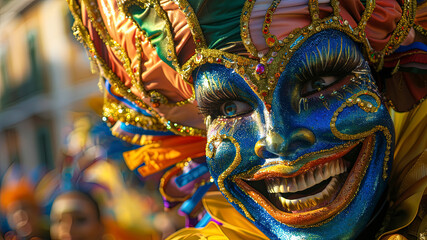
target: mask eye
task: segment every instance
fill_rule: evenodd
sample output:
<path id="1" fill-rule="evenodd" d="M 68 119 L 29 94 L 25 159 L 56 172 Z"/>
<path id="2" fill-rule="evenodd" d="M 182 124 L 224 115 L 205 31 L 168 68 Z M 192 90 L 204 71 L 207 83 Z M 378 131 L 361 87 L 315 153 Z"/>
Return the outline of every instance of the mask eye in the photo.
<path id="1" fill-rule="evenodd" d="M 326 76 L 324 77 L 319 77 L 315 78 L 310 81 L 306 82 L 303 86 L 301 92 L 301 97 L 305 97 L 309 95 L 320 91 L 332 85 L 341 79 L 340 77 L 334 76 Z"/>
<path id="2" fill-rule="evenodd" d="M 248 104 L 244 102 L 233 100 L 232 101 L 228 101 L 224 103 L 220 106 L 220 115 L 226 118 L 230 118 L 250 112 L 253 110 L 251 106 Z"/>

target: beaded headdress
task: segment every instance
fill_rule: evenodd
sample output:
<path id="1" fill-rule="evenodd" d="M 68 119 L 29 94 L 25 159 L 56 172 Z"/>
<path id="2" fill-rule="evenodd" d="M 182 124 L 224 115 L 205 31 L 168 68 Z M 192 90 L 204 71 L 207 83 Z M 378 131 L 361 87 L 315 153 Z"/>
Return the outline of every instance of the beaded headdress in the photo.
<path id="1" fill-rule="evenodd" d="M 404 42 L 413 43 L 415 31 L 424 35 L 425 17 L 422 8 L 425 4 L 418 5 L 419 19 L 415 18 L 417 7 L 417 1 L 339 1 L 335 0 L 311 1 L 257 1 L 253 0 L 229 1 L 203 1 L 109 0 L 105 1 L 89 0 L 69 0 L 70 7 L 75 19 L 74 32 L 89 50 L 91 60 L 96 63 L 105 82 L 104 120 L 115 126 L 113 132 L 125 139 L 143 144 L 146 138 L 140 139 L 144 135 L 157 135 L 149 131 L 160 131 L 162 135 L 170 133 L 186 136 L 204 136 L 205 132 L 201 116 L 197 111 L 194 94 L 192 72 L 204 63 L 216 63 L 235 70 L 267 105 L 271 104 L 272 94 L 278 79 L 295 50 L 307 39 L 315 33 L 328 29 L 333 29 L 344 32 L 355 41 L 360 43 L 369 62 L 379 70 L 383 67 L 385 58 L 391 54 Z M 144 129 L 140 134 L 132 133 L 130 125 Z"/>
<path id="2" fill-rule="evenodd" d="M 422 101 L 427 93 L 425 85 L 425 67 L 427 63 L 427 47 L 421 40 L 426 38 L 427 16 L 427 4 L 420 1 L 379 1 L 298 0 L 286 1 L 274 0 L 204 1 L 179 0 L 171 1 L 145 0 L 67 0 L 75 20 L 73 28 L 77 38 L 83 42 L 101 75 L 100 87 L 104 90 L 103 120 L 111 127 L 113 135 L 143 147 L 125 154 L 125 160 L 130 169 L 138 171 L 143 177 L 159 171 L 179 162 L 204 155 L 206 139 L 202 115 L 198 113 L 193 84 L 193 72 L 205 63 L 220 64 L 239 74 L 258 97 L 264 102 L 267 109 L 271 108 L 272 95 L 278 80 L 294 52 L 311 36 L 319 32 L 330 29 L 341 31 L 360 44 L 367 60 L 376 70 L 385 69 L 386 74 L 380 73 L 375 77 L 390 105 L 399 111 L 408 111 Z"/>

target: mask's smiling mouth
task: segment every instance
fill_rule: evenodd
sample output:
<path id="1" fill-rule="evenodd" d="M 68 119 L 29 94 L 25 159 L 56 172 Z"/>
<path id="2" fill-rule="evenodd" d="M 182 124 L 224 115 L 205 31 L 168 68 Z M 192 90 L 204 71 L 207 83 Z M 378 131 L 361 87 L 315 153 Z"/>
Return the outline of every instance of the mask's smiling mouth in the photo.
<path id="1" fill-rule="evenodd" d="M 372 135 L 364 140 L 345 148 L 332 156 L 322 157 L 307 163 L 296 172 L 291 174 L 286 174 L 277 170 L 277 166 L 267 168 L 248 175 L 240 175 L 234 179 L 238 186 L 252 197 L 255 201 L 269 212 L 278 221 L 291 226 L 307 226 L 320 223 L 334 216 L 346 207 L 356 194 L 367 167 L 370 161 L 374 145 L 374 136 Z"/>
<path id="2" fill-rule="evenodd" d="M 295 177 L 289 178 L 275 178 L 265 179 L 264 182 L 268 192 L 267 198 L 279 209 L 286 212 L 293 212 L 304 211 L 320 207 L 331 201 L 336 195 L 346 177 L 349 163 L 342 159 L 338 159 L 331 162 L 326 163 L 319 166 Z M 256 189 L 256 185 L 252 185 L 249 181 L 247 183 Z"/>

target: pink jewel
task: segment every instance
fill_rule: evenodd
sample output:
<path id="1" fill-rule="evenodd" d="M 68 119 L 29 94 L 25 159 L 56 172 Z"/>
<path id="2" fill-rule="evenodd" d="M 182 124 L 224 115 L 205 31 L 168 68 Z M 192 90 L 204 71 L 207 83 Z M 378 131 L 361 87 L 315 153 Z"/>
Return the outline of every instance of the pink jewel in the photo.
<path id="1" fill-rule="evenodd" d="M 258 64 L 256 67 L 256 73 L 260 75 L 261 74 L 263 74 L 265 70 L 265 66 L 262 64 Z"/>
<path id="2" fill-rule="evenodd" d="M 196 57 L 196 61 L 199 62 L 201 61 L 203 57 L 202 54 L 198 53 Z"/>

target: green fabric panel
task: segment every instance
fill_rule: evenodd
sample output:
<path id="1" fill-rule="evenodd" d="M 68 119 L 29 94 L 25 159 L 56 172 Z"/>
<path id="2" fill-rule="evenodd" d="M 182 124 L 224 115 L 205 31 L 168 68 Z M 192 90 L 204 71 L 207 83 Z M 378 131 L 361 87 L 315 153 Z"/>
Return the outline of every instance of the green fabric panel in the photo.
<path id="1" fill-rule="evenodd" d="M 137 5 L 133 5 L 128 8 L 128 10 L 132 17 L 139 26 L 142 31 L 143 29 L 146 33 L 146 36 L 151 38 L 151 42 L 153 46 L 155 46 L 158 56 L 166 63 L 174 69 L 175 69 L 171 61 L 167 59 L 168 43 L 167 38 L 167 32 L 166 30 L 168 27 L 164 19 L 159 16 L 154 8 L 149 7 L 144 9 Z"/>
<path id="2" fill-rule="evenodd" d="M 245 1 L 243 0 L 230 0 L 226 1 L 220 0 L 216 1 L 190 0 L 188 2 L 196 13 L 201 27 L 205 37 L 208 48 L 213 49 L 220 49 L 226 46 L 230 42 L 238 42 L 242 41 L 240 35 L 240 18 Z"/>
<path id="3" fill-rule="evenodd" d="M 196 14 L 197 14 L 200 9 L 207 0 L 189 0 L 187 1 L 193 9 Z"/>

